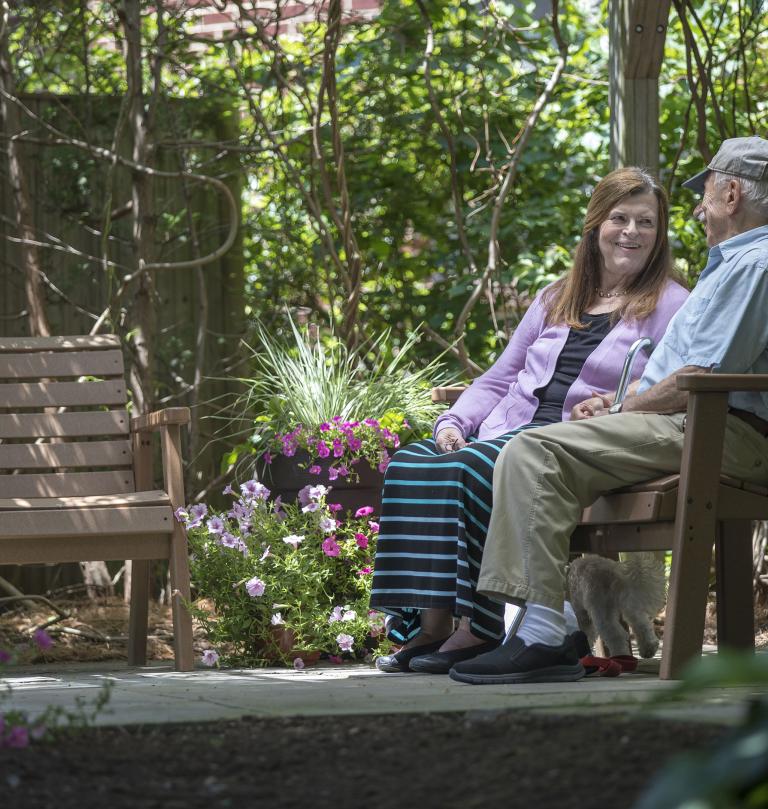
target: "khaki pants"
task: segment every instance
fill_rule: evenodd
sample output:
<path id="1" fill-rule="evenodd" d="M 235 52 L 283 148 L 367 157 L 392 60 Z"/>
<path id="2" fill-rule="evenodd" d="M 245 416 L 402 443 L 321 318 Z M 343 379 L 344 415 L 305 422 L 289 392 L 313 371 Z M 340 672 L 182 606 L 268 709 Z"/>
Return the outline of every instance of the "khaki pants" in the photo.
<path id="1" fill-rule="evenodd" d="M 525 600 L 562 611 L 570 537 L 584 509 L 608 491 L 679 471 L 684 437 L 684 413 L 669 415 L 626 413 L 575 422 L 560 423 L 520 433 L 503 448 L 494 468 L 493 507 L 477 590 L 501 601 Z M 722 472 L 737 479 L 764 485 L 768 484 L 768 440 L 733 415 L 727 416 Z"/>

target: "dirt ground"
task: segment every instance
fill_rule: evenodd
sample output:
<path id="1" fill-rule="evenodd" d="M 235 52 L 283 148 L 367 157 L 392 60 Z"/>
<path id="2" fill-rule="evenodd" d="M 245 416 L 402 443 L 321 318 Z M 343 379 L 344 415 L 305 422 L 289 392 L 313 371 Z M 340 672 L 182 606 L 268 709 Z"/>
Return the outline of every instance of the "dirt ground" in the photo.
<path id="1" fill-rule="evenodd" d="M 631 806 L 656 772 L 676 752 L 705 747 L 725 731 L 715 726 L 615 716 L 559 716 L 513 710 L 451 714 L 280 718 L 172 725 L 78 730 L 53 743 L 34 743 L 29 749 L 0 749 L 0 806 L 10 809 L 109 809 L 256 807 L 287 809 L 311 807 L 403 809 L 418 807 L 577 809 L 587 806 Z M 29 643 L 30 632 L 56 615 L 49 607 L 0 614 L 0 648 L 14 648 L 21 663 L 125 659 L 127 608 L 118 599 L 56 601 L 70 616 L 47 627 L 56 644 L 44 653 Z M 154 606 L 151 612 L 149 654 L 155 660 L 172 660 L 170 611 Z M 768 627 L 761 614 L 759 646 L 768 643 Z M 194 640 L 198 657 L 207 644 L 199 629 Z"/>
<path id="2" fill-rule="evenodd" d="M 373 809 L 504 807 L 511 809 L 558 809 L 631 806 L 657 770 L 673 753 L 705 746 L 724 732 L 715 726 L 596 716 L 588 719 L 504 711 L 454 714 L 322 717 L 255 719 L 211 723 L 86 730 L 54 744 L 42 744 L 21 750 L 0 750 L 0 792 L 8 809 L 124 809 L 222 807 Z"/>
<path id="3" fill-rule="evenodd" d="M 127 654 L 128 606 L 118 597 L 101 597 L 91 600 L 85 598 L 82 592 L 70 589 L 66 597 L 51 594 L 50 599 L 69 616 L 48 625 L 49 621 L 59 617 L 56 612 L 44 604 L 37 604 L 31 609 L 17 609 L 0 613 L 0 648 L 14 649 L 19 663 L 91 662 L 103 660 L 126 660 Z M 173 660 L 173 631 L 170 608 L 151 603 L 149 619 L 148 660 Z M 760 606 L 756 616 L 756 646 L 762 648 L 768 647 L 768 606 Z M 43 653 L 30 642 L 31 634 L 36 627 L 44 627 L 54 640 L 54 646 Z M 705 634 L 705 643 L 716 643 L 716 619 L 713 599 L 708 607 Z M 195 624 L 194 635 L 195 654 L 198 658 L 208 646 L 202 629 Z M 664 612 L 656 620 L 657 633 L 663 638 Z"/>

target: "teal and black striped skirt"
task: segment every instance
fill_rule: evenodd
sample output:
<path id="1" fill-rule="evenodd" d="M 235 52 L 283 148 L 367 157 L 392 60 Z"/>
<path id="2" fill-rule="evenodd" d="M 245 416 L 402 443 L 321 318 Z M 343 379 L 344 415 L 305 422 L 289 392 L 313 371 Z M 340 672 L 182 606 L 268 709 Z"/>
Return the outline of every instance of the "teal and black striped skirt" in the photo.
<path id="1" fill-rule="evenodd" d="M 472 440 L 467 446 L 455 452 L 441 454 L 432 439 L 405 446 L 395 453 L 386 471 L 372 587 L 371 608 L 388 613 L 388 637 L 397 642 L 404 642 L 415 636 L 420 629 L 419 610 L 427 608 L 449 609 L 454 615 L 469 617 L 472 632 L 479 637 L 498 640 L 504 633 L 504 604 L 478 594 L 476 588 L 492 506 L 493 468 L 501 449 L 518 432 L 538 425 L 530 424 L 488 441 Z"/>

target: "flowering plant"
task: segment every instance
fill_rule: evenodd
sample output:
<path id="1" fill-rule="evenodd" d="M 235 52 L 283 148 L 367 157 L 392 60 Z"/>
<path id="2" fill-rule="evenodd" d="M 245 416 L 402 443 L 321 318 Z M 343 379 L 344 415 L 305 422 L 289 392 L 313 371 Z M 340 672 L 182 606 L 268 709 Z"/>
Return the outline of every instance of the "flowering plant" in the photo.
<path id="1" fill-rule="evenodd" d="M 328 459 L 327 475 L 330 481 L 347 478 L 354 480 L 358 477 L 355 466 L 364 459 L 371 468 L 384 473 L 390 461 L 390 453 L 400 446 L 400 432 L 411 428 L 402 414 L 389 413 L 381 421 L 368 417 L 362 421 L 345 421 L 339 415 L 321 423 L 314 431 L 299 424 L 287 433 L 276 433 L 264 442 L 267 446 L 261 457 L 266 464 L 270 464 L 276 454 L 293 457 L 299 449 L 306 453 L 307 459 L 304 464 L 309 474 L 320 475 L 323 471 L 322 461 Z"/>
<path id="2" fill-rule="evenodd" d="M 438 358 L 422 368 L 416 368 L 409 358 L 420 336 L 413 332 L 395 347 L 389 331 L 351 350 L 331 334 L 323 338 L 309 339 L 291 322 L 291 336 L 287 341 L 275 337 L 260 326 L 256 327 L 259 347 L 251 350 L 253 376 L 238 380 L 247 390 L 236 401 L 234 417 L 243 420 L 240 434 L 248 436 L 224 457 L 224 468 L 261 460 L 268 464 L 278 454 L 291 457 L 301 451 L 307 453 L 299 463 L 316 474 L 329 465 L 329 480 L 359 477 L 355 465 L 364 460 L 373 469 L 384 469 L 391 453 L 401 442 L 429 435 L 441 406 L 430 402 L 429 388 L 436 384 L 447 384 L 450 380 L 443 370 Z M 233 413 L 222 415 L 230 424 Z"/>
<path id="3" fill-rule="evenodd" d="M 191 611 L 202 622 L 212 647 L 202 656 L 205 664 L 262 665 L 279 660 L 301 666 L 306 653 L 319 650 L 338 662 L 345 655 L 363 656 L 383 639 L 383 615 L 368 612 L 374 547 L 378 530 L 371 507 L 362 507 L 352 517 L 345 517 L 339 505 L 326 501 L 331 489 L 321 485 L 304 487 L 295 504 L 283 504 L 279 497 L 270 501 L 270 491 L 256 480 L 249 480 L 236 492 L 228 486 L 224 493 L 234 495 L 231 509 L 222 513 L 210 512 L 203 503 L 177 511 L 176 517 L 187 526 L 191 555 L 191 574 L 198 598 Z"/>

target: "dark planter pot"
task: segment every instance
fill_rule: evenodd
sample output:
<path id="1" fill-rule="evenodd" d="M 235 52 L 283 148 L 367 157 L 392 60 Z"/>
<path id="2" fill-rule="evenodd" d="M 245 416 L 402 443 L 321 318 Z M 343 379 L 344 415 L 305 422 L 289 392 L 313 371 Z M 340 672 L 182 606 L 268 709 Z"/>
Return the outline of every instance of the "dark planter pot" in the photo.
<path id="1" fill-rule="evenodd" d="M 384 474 L 370 468 L 366 461 L 362 460 L 354 467 L 359 476 L 358 482 L 352 482 L 347 479 L 338 478 L 334 481 L 329 481 L 328 468 L 333 465 L 333 459 L 320 460 L 316 462 L 323 470 L 318 476 L 307 473 L 308 455 L 300 450 L 294 457 L 276 456 L 269 465 L 259 461 L 256 467 L 258 479 L 270 489 L 273 497 L 280 495 L 284 502 L 293 502 L 301 489 L 305 486 L 322 484 L 332 488 L 326 499 L 330 503 L 340 503 L 346 511 L 353 512 L 363 506 L 372 506 L 376 515 L 380 514 L 381 506 L 381 492 L 384 478 Z M 302 469 L 299 464 L 306 465 Z"/>

